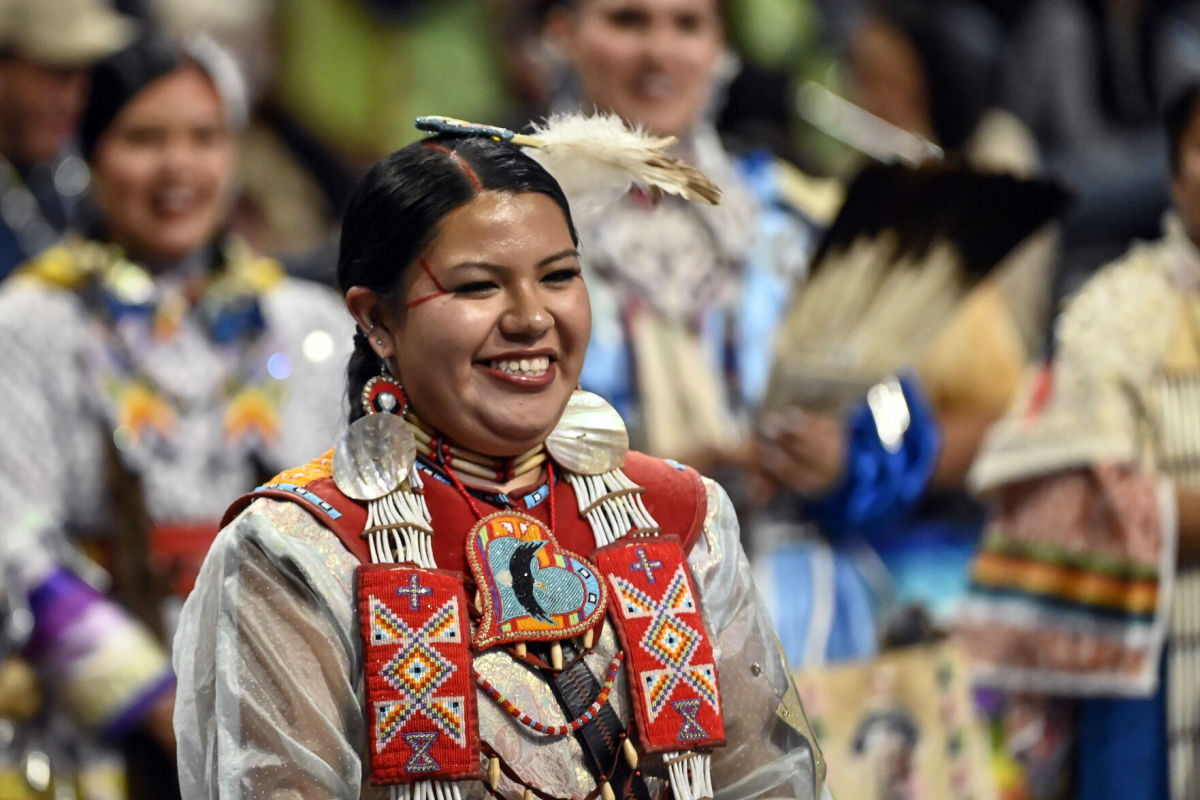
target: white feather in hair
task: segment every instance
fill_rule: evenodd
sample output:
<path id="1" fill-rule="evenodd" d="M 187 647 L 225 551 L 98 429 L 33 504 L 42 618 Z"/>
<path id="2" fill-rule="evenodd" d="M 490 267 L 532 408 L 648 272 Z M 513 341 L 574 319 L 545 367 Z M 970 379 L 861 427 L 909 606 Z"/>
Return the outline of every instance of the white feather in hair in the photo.
<path id="1" fill-rule="evenodd" d="M 534 134 L 528 137 L 534 150 L 530 155 L 539 161 L 558 181 L 573 203 L 585 206 L 594 204 L 593 197 L 601 203 L 608 202 L 614 192 L 619 198 L 633 183 L 658 192 L 684 197 L 688 200 L 716 205 L 720 197 L 720 189 L 697 169 L 670 155 L 667 150 L 676 141 L 674 137 L 655 137 L 638 128 L 629 128 L 614 114 L 599 114 L 588 116 L 573 114 L 559 114 L 536 126 Z"/>
<path id="2" fill-rule="evenodd" d="M 591 215 L 625 195 L 633 184 L 639 185 L 656 194 L 672 194 L 694 201 L 717 205 L 721 190 L 700 171 L 668 153 L 668 149 L 676 141 L 674 137 L 655 137 L 639 128 L 629 128 L 614 114 L 556 114 L 535 128 L 534 134 L 521 134 L 499 127 L 473 124 L 444 117 L 418 117 L 417 128 L 433 132 L 485 135 L 531 149 L 529 154 L 551 173 L 562 187 L 576 215 Z"/>

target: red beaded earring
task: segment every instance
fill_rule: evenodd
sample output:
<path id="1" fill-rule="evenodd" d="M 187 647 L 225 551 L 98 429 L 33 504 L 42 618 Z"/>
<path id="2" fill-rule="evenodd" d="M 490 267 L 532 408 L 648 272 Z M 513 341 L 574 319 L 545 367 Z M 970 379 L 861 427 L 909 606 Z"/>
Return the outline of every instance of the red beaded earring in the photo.
<path id="1" fill-rule="evenodd" d="M 384 362 L 381 373 L 373 377 L 364 384 L 361 395 L 361 401 L 363 409 L 367 414 L 386 413 L 403 416 L 407 408 L 407 399 L 402 387 L 392 375 Z"/>

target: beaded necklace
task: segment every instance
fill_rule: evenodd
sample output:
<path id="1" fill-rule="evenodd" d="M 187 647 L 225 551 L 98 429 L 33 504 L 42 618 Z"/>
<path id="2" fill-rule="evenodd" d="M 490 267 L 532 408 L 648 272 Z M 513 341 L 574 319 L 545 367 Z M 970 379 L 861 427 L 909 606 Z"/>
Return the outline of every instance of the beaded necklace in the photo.
<path id="1" fill-rule="evenodd" d="M 546 445 L 542 444 L 516 457 L 498 457 L 488 456 L 454 445 L 441 433 L 425 424 L 410 410 L 405 414 L 405 420 L 413 434 L 419 453 L 449 472 L 452 464 L 458 470 L 470 476 L 505 483 L 538 470 L 547 460 Z"/>

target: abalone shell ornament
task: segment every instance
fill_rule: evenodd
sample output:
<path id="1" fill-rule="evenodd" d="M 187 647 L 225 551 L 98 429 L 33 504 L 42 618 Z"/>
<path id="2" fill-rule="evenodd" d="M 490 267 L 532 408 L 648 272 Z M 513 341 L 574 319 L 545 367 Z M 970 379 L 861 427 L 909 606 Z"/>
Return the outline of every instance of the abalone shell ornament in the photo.
<path id="1" fill-rule="evenodd" d="M 583 475 L 599 475 L 621 467 L 629 448 L 628 434 L 624 422 L 618 413 L 606 400 L 591 392 L 576 390 L 572 395 L 558 423 L 545 442 L 548 453 L 558 465 L 571 472 Z"/>
<path id="2" fill-rule="evenodd" d="M 339 438 L 334 448 L 332 471 L 333 480 L 338 489 L 353 500 L 370 501 L 389 495 L 406 480 L 416 457 L 416 442 L 410 429 L 401 417 L 386 412 L 366 415 L 352 423 Z"/>

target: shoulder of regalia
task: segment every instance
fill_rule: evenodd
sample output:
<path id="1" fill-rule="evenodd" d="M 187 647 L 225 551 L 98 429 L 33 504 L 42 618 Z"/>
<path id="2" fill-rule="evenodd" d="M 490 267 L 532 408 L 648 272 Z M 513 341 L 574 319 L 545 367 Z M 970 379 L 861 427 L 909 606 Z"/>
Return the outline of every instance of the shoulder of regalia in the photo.
<path id="1" fill-rule="evenodd" d="M 678 535 L 682 542 L 685 552 L 689 552 L 701 534 L 707 510 L 707 493 L 700 475 L 696 470 L 673 460 L 656 458 L 637 451 L 631 451 L 626 455 L 623 470 L 632 481 L 644 489 L 643 501 L 647 509 L 660 526 L 662 533 Z"/>
<path id="2" fill-rule="evenodd" d="M 246 241 L 236 236 L 231 236 L 223 243 L 222 252 L 225 262 L 222 279 L 239 288 L 242 292 L 261 295 L 280 285 L 287 276 L 283 267 L 277 260 L 256 253 Z"/>
<path id="3" fill-rule="evenodd" d="M 334 532 L 351 553 L 364 563 L 369 562 L 366 545 L 361 536 L 366 520 L 366 509 L 364 505 L 344 495 L 337 487 L 332 478 L 332 466 L 333 450 L 329 451 L 303 466 L 283 471 L 253 490 L 237 498 L 226 511 L 221 521 L 222 528 L 227 525 L 257 498 L 268 498 L 296 503 L 307 511 L 320 523 Z"/>
<path id="4" fill-rule="evenodd" d="M 813 225 L 824 228 L 830 225 L 844 202 L 846 189 L 843 182 L 835 178 L 824 178 L 811 175 L 767 150 L 759 148 L 734 156 L 735 174 L 744 183 L 760 205 L 780 207 L 789 210 Z"/>
<path id="5" fill-rule="evenodd" d="M 19 267 L 12 277 L 29 279 L 49 287 L 71 291 L 77 291 L 92 277 L 100 274 L 120 257 L 119 250 L 103 243 L 70 236 L 60 243 L 48 248 Z"/>
<path id="6" fill-rule="evenodd" d="M 1171 281 L 1163 243 L 1137 243 L 1121 258 L 1101 268 L 1067 303 L 1057 323 L 1056 359 L 1060 364 L 1101 376 L 1120 377 L 1137 380 L 1155 369 L 1165 355 L 1177 318 L 1170 310 L 1177 291 Z"/>
<path id="7" fill-rule="evenodd" d="M 1178 321 L 1174 303 L 1177 291 L 1171 280 L 1160 243 L 1134 245 L 1122 258 L 1101 268 L 1068 302 L 1057 323 L 1054 359 L 1030 374 L 1006 416 L 989 431 L 967 479 L 974 492 L 990 492 L 1009 484 L 1099 462 L 1127 463 L 1137 457 L 1138 447 L 1130 410 L 1131 397 L 1145 391 L 1165 362 Z"/>

